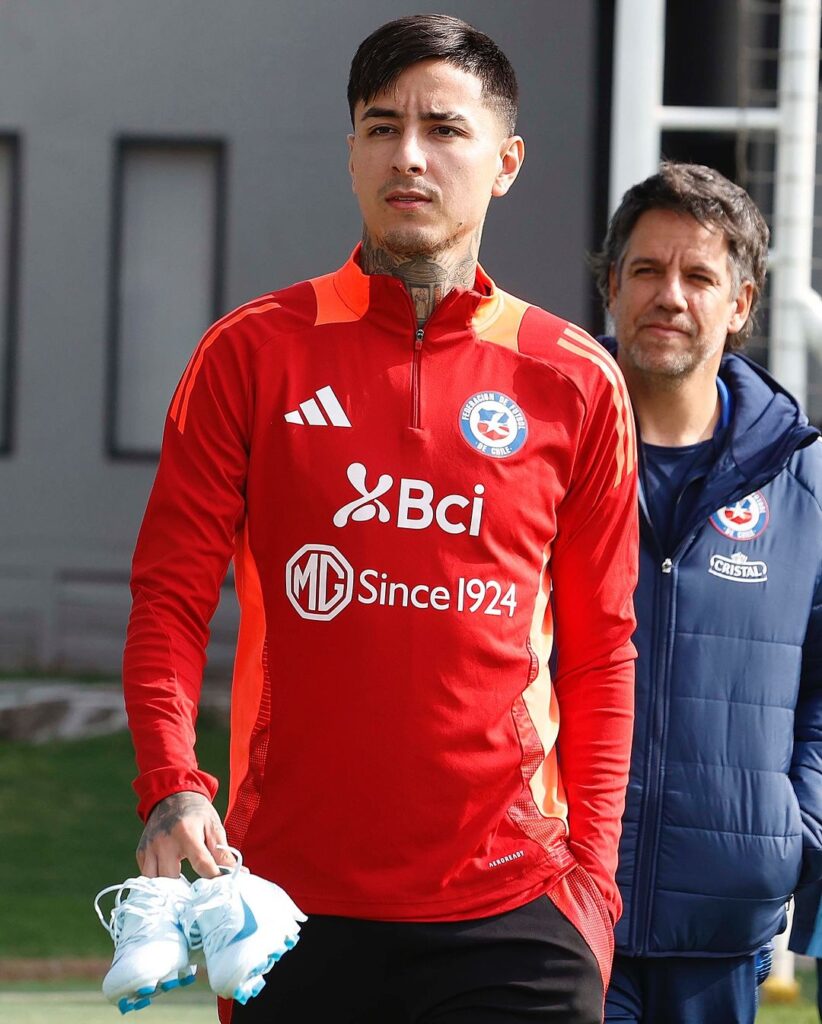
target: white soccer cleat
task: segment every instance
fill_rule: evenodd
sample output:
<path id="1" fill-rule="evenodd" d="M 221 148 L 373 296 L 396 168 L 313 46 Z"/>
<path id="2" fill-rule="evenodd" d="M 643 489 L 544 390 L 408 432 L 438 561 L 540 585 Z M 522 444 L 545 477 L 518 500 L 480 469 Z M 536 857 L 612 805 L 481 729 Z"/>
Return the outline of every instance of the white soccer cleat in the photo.
<path id="1" fill-rule="evenodd" d="M 203 948 L 211 988 L 220 996 L 244 1004 L 259 993 L 266 983 L 263 977 L 298 940 L 300 925 L 307 918 L 280 887 L 243 869 L 240 853 L 229 847 L 237 859 L 237 867 L 220 869 L 225 873 L 214 879 L 199 878 L 191 885 L 191 899 L 183 914 L 183 921 L 192 949 Z"/>
<path id="2" fill-rule="evenodd" d="M 188 942 L 179 917 L 191 898 L 191 885 L 184 877 L 174 878 L 140 876 L 103 889 L 95 898 L 94 907 L 101 922 L 114 940 L 115 952 L 111 967 L 103 980 L 102 991 L 108 1000 L 117 1004 L 122 1014 L 149 1006 L 152 999 L 164 992 L 195 981 L 196 967 L 190 965 Z M 104 918 L 99 905 L 100 898 L 112 892 L 117 892 L 108 923 Z"/>

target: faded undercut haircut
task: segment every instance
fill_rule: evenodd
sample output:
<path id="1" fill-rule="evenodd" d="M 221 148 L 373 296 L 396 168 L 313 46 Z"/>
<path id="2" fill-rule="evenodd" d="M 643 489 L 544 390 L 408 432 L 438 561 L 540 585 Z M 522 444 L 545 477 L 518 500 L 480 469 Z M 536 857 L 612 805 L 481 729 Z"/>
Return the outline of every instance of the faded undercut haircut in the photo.
<path id="1" fill-rule="evenodd" d="M 754 315 L 765 280 L 769 237 L 769 230 L 758 208 L 746 191 L 715 170 L 704 165 L 664 161 L 658 172 L 628 190 L 611 219 L 602 250 L 592 255 L 590 261 L 605 308 L 609 306 L 609 274 L 612 266 L 619 280 L 629 239 L 639 217 L 649 210 L 660 209 L 691 216 L 706 228 L 721 230 L 727 241 L 734 297 L 744 281 L 750 281 L 754 287 L 750 315 L 738 334 L 727 335 L 726 350 L 742 349 L 754 326 Z"/>
<path id="2" fill-rule="evenodd" d="M 478 78 L 481 82 L 483 99 L 497 114 L 509 135 L 515 133 L 518 102 L 518 86 L 514 70 L 508 59 L 491 38 L 458 18 L 442 14 L 422 14 L 402 17 L 378 28 L 361 43 L 353 58 L 350 70 L 347 95 L 352 123 L 356 104 L 361 101 L 366 103 L 395 84 L 400 75 L 412 64 L 429 59 L 442 60 Z"/>

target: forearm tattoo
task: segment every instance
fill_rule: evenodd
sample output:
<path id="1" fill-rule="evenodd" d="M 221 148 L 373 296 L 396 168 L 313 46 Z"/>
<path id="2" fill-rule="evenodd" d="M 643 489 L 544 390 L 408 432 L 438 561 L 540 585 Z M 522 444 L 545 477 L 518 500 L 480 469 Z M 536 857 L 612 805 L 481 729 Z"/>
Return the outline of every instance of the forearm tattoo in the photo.
<path id="1" fill-rule="evenodd" d="M 162 835 L 170 835 L 176 824 L 189 813 L 203 810 L 204 801 L 208 804 L 207 799 L 198 793 L 181 792 L 173 794 L 159 802 L 150 814 L 139 842 L 137 850 L 138 854 L 145 852 L 149 844 Z"/>
<path id="2" fill-rule="evenodd" d="M 472 288 L 475 280 L 479 247 L 479 230 L 469 241 L 468 252 L 431 255 L 418 254 L 410 256 L 398 255 L 375 242 L 365 228 L 363 235 L 361 257 L 361 267 L 366 274 L 384 274 L 396 277 L 403 281 L 412 299 L 418 326 L 422 328 L 440 301 L 456 286 Z"/>

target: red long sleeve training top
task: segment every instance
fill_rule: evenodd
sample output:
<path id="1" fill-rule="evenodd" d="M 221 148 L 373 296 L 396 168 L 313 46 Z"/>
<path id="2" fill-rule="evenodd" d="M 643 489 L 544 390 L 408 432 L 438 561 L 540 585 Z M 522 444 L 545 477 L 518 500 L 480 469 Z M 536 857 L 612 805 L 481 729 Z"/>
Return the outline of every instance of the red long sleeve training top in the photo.
<path id="1" fill-rule="evenodd" d="M 142 817 L 173 791 L 196 790 L 213 798 L 217 782 L 196 766 L 194 726 L 210 620 L 229 560 L 234 557 L 241 616 L 232 698 L 231 785 L 227 830 L 252 870 L 279 882 L 306 912 L 401 920 L 452 920 L 502 912 L 554 888 L 579 866 L 595 881 L 594 900 L 615 919 L 620 909 L 613 878 L 632 727 L 632 597 L 636 568 L 635 458 L 632 419 L 621 375 L 606 352 L 579 328 L 498 290 L 480 270 L 473 290 L 456 289 L 443 300 L 421 333 L 405 286 L 393 277 L 362 275 L 355 253 L 340 271 L 257 299 L 222 318 L 204 337 L 186 369 L 170 407 L 159 467 L 134 556 L 133 603 L 124 666 L 126 701 L 140 772 L 135 783 Z M 555 630 L 558 638 L 553 680 L 548 665 Z"/>

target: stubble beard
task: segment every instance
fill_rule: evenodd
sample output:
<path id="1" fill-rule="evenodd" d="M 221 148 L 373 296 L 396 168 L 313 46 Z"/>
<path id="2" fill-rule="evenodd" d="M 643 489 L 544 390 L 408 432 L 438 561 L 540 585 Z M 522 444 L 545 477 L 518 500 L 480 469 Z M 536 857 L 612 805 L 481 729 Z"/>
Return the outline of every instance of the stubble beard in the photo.
<path id="1" fill-rule="evenodd" d="M 666 385 L 671 389 L 676 388 L 699 364 L 693 352 L 671 352 L 667 353 L 651 352 L 640 347 L 633 347 L 626 350 L 625 355 L 627 360 L 636 372 L 648 378 L 652 378 L 661 385 Z"/>
<path id="2" fill-rule="evenodd" d="M 636 375 L 641 376 L 660 390 L 675 391 L 695 372 L 711 360 L 720 346 L 714 345 L 698 335 L 688 339 L 688 348 L 666 351 L 664 344 L 658 343 L 647 343 L 635 337 L 630 345 L 620 345 L 621 361 L 628 364 Z"/>
<path id="3" fill-rule="evenodd" d="M 459 243 L 456 238 L 443 236 L 438 239 L 423 229 L 409 226 L 405 228 L 398 227 L 390 229 L 374 239 L 377 246 L 386 250 L 392 255 L 400 259 L 427 259 L 434 260 L 453 249 Z"/>

